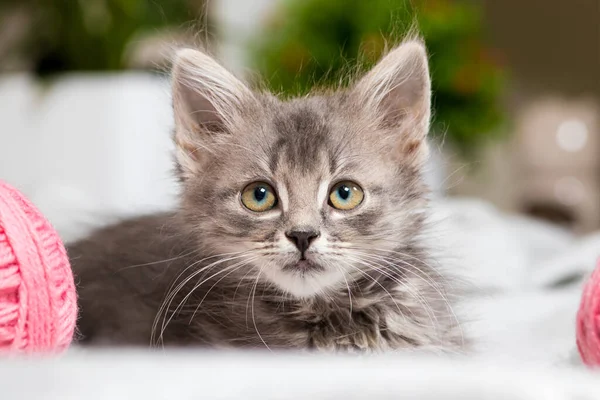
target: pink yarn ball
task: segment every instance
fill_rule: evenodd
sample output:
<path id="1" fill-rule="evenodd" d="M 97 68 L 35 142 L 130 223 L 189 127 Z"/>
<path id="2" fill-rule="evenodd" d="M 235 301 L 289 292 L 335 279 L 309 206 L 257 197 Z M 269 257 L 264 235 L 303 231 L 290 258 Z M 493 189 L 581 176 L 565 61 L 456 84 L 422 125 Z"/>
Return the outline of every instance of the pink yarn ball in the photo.
<path id="1" fill-rule="evenodd" d="M 39 211 L 17 190 L 0 181 L 0 352 L 56 352 L 66 349 L 72 341 L 77 315 L 76 294 L 72 272 L 65 249 L 57 233 Z"/>
<path id="2" fill-rule="evenodd" d="M 582 296 L 580 306 L 577 315 L 577 324 L 576 328 L 577 340 L 577 344 L 580 355 L 585 364 L 589 366 L 600 366 L 600 261 L 586 284 Z"/>

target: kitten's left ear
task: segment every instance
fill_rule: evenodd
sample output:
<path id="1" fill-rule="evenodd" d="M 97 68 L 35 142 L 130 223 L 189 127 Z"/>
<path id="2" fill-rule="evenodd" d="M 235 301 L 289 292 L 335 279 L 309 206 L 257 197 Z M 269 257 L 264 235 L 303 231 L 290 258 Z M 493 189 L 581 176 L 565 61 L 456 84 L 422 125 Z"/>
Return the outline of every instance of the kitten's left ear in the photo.
<path id="1" fill-rule="evenodd" d="M 415 162 L 419 164 L 426 160 L 428 152 L 426 137 L 429 129 L 431 98 L 431 83 L 429 73 L 427 54 L 423 42 L 419 40 L 411 40 L 403 43 L 384 56 L 374 68 L 358 82 L 354 89 L 358 101 L 366 106 L 369 113 L 374 113 L 375 118 L 382 126 L 391 130 L 397 135 L 398 145 L 395 149 L 403 159 Z"/>

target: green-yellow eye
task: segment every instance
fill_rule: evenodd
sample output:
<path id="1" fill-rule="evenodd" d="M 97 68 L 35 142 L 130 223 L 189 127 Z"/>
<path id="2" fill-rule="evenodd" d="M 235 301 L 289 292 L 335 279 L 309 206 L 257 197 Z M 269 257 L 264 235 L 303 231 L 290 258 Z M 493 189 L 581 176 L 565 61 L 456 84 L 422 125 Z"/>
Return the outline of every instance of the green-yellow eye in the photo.
<path id="1" fill-rule="evenodd" d="M 333 207 L 340 210 L 351 210 L 361 204 L 364 198 L 364 193 L 361 187 L 352 181 L 342 181 L 334 186 L 331 191 L 329 197 L 329 204 Z"/>
<path id="2" fill-rule="evenodd" d="M 268 211 L 273 208 L 277 203 L 277 199 L 274 190 L 269 184 L 262 182 L 255 182 L 246 186 L 242 192 L 241 197 L 242 204 L 251 211 L 260 212 Z"/>

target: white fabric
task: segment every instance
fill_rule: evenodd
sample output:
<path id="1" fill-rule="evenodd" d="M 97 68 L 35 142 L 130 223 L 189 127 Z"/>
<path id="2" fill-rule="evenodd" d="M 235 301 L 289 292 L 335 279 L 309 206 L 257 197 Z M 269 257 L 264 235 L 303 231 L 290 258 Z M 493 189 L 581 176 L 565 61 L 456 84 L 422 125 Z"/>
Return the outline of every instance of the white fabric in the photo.
<path id="1" fill-rule="evenodd" d="M 171 110 L 167 85 L 164 78 L 141 74 L 73 76 L 60 79 L 48 87 L 37 86 L 28 76 L 8 76 L 0 79 L 0 177 L 21 189 L 49 218 L 67 241 L 81 237 L 94 227 L 109 223 L 118 217 L 174 207 L 176 190 L 171 175 Z M 487 364 L 505 363 L 505 376 L 518 380 L 521 388 L 545 393 L 541 383 L 545 373 L 524 375 L 523 379 L 509 370 L 527 364 L 535 368 L 568 364 L 575 353 L 574 322 L 583 280 L 566 287 L 556 287 L 563 281 L 590 273 L 600 252 L 600 233 L 580 239 L 558 228 L 522 217 L 505 215 L 490 205 L 473 199 L 436 199 L 432 207 L 432 230 L 429 237 L 445 268 L 473 283 L 475 290 L 464 300 L 461 312 L 469 318 L 464 328 L 475 337 L 478 350 Z M 204 354 L 181 362 L 190 369 L 181 369 L 175 356 L 150 360 L 147 369 L 161 379 L 147 379 L 148 386 L 138 387 L 156 395 L 142 398 L 163 398 L 184 383 L 181 399 L 194 392 L 200 384 L 216 388 L 217 371 L 230 378 L 229 397 L 242 386 L 236 381 L 251 373 L 258 378 L 251 393 L 271 393 L 296 372 L 299 380 L 312 378 L 325 381 L 328 374 L 336 374 L 335 368 L 307 365 L 266 369 L 262 375 L 256 367 L 243 372 L 231 359 L 221 362 L 220 369 L 205 371 Z M 137 398 L 126 395 L 133 385 L 118 377 L 125 374 L 138 384 L 145 379 L 134 370 L 147 364 L 140 356 L 124 356 L 109 368 L 106 359 L 90 360 L 74 353 L 56 364 L 37 365 L 27 382 L 35 382 L 47 375 L 64 383 L 43 391 L 44 385 L 20 385 L 23 394 L 0 398 L 41 398 L 37 389 L 47 393 L 46 399 L 78 398 L 74 382 L 106 390 L 92 393 L 85 398 Z M 421 383 L 409 387 L 431 394 L 447 393 L 447 398 L 460 398 L 457 393 L 475 393 L 497 387 L 493 379 L 469 380 L 473 367 L 455 370 L 429 360 L 418 369 L 401 360 L 392 380 L 383 385 L 391 393 L 402 393 L 410 379 Z M 0 365 L 0 386 L 22 382 L 30 365 L 15 367 L 5 362 Z M 348 381 L 353 386 L 358 374 L 366 374 L 376 382 L 375 373 L 341 366 Z M 556 389 L 556 399 L 568 398 L 559 394 L 568 380 L 559 378 L 545 382 L 547 388 Z M 427 384 L 427 376 L 445 376 L 442 385 Z M 195 369 L 209 374 L 210 380 L 195 382 Z M 101 383 L 104 379 L 123 383 L 122 391 Z M 344 395 L 349 398 L 365 392 L 350 390 Z M 322 386 L 322 395 L 340 387 Z M 311 384 L 297 390 L 314 390 Z M 532 381 L 530 386 L 524 383 L 525 376 Z M 525 395 L 521 398 L 546 398 Z"/>
<path id="2" fill-rule="evenodd" d="M 430 358 L 407 354 L 372 358 L 275 355 L 262 353 L 244 354 L 215 354 L 198 352 L 145 354 L 120 352 L 105 354 L 74 354 L 61 360 L 8 362 L 0 362 L 0 388 L 2 400 L 26 400 L 33 399 L 56 400 L 148 400 L 157 399 L 174 400 L 193 399 L 252 400 L 299 399 L 322 400 L 389 400 L 403 399 L 428 400 L 583 400 L 600 399 L 600 381 L 597 376 L 573 369 L 533 367 L 486 360 L 472 361 Z"/>

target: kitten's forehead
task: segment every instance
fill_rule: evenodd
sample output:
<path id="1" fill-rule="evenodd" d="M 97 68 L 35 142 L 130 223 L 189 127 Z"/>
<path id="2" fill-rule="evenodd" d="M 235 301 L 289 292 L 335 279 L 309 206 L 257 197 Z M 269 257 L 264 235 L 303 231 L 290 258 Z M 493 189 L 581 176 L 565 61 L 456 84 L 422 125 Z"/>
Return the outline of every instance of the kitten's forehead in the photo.
<path id="1" fill-rule="evenodd" d="M 353 113 L 340 93 L 331 95 L 314 96 L 284 101 L 268 96 L 264 99 L 262 112 L 256 124 L 240 126 L 238 134 L 234 135 L 235 146 L 226 147 L 223 160 L 230 170 L 249 179 L 255 179 L 263 177 L 283 186 L 296 186 L 300 181 L 310 182 L 315 191 L 325 182 L 331 183 L 331 180 L 348 179 L 365 183 L 377 179 L 378 175 L 386 175 L 377 138 L 358 113 Z"/>
<path id="2" fill-rule="evenodd" d="M 273 113 L 270 128 L 275 139 L 270 152 L 270 169 L 275 173 L 286 171 L 297 174 L 308 175 L 321 170 L 324 162 L 330 158 L 332 143 L 332 128 L 331 120 L 327 118 L 324 112 L 327 106 L 326 102 L 319 99 L 306 99 L 302 101 L 297 101 L 286 103 L 281 103 L 277 110 Z"/>

